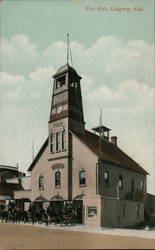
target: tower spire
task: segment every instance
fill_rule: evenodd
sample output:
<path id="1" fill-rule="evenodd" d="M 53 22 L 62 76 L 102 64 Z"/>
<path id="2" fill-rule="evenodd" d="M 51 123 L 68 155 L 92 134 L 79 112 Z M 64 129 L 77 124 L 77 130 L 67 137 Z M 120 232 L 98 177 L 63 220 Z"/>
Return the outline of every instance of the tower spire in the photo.
<path id="1" fill-rule="evenodd" d="M 71 52 L 70 46 L 69 33 L 67 33 L 67 64 L 69 64 L 69 56 L 70 58 L 70 59 L 72 67 L 73 67 L 72 53 Z"/>

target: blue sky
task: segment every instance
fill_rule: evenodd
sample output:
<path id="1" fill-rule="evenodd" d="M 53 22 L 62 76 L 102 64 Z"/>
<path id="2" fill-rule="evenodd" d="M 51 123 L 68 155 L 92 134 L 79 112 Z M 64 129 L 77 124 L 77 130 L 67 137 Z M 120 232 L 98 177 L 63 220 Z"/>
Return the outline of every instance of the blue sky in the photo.
<path id="1" fill-rule="evenodd" d="M 86 127 L 90 129 L 98 124 L 99 110 L 101 106 L 103 110 L 103 123 L 112 129 L 111 135 L 118 135 L 118 145 L 150 173 L 148 180 L 148 192 L 155 192 L 155 144 L 154 127 L 155 117 L 154 113 L 155 101 L 154 76 L 154 0 L 147 0 L 110 0 L 106 1 L 92 0 L 85 1 L 75 0 L 60 1 L 44 0 L 30 0 L 24 1 L 6 0 L 0 2 L 1 24 L 1 60 L 0 111 L 2 122 L 0 126 L 0 163 L 14 165 L 18 163 L 21 170 L 26 171 L 32 159 L 32 139 L 34 142 L 36 154 L 48 134 L 48 121 L 50 108 L 52 88 L 52 76 L 59 67 L 66 63 L 66 34 L 70 33 L 72 55 L 74 67 L 82 77 L 82 89 Z M 97 10 L 98 6 L 109 10 Z M 121 8 L 131 8 L 128 12 Z M 135 7 L 140 9 L 135 11 Z"/>

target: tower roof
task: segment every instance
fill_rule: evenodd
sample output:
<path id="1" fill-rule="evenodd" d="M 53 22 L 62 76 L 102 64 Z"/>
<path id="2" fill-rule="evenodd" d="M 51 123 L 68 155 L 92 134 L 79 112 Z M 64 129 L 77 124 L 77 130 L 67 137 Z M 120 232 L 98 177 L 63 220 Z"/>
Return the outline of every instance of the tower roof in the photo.
<path id="1" fill-rule="evenodd" d="M 106 128 L 108 127 L 101 125 L 103 126 L 98 126 L 91 129 L 99 133 L 101 131 L 99 130 L 106 131 L 110 131 L 112 129 Z"/>
<path id="2" fill-rule="evenodd" d="M 77 74 L 76 70 L 67 63 L 67 64 L 64 65 L 58 69 L 55 75 L 53 75 L 54 78 L 67 72 L 69 72 L 73 74 L 76 74 L 81 80 L 81 77 Z"/>

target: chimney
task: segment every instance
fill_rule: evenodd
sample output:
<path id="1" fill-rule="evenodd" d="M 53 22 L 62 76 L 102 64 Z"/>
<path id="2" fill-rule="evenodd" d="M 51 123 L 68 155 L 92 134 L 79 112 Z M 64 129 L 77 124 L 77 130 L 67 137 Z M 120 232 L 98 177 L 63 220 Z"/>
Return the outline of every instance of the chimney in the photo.
<path id="1" fill-rule="evenodd" d="M 117 137 L 116 136 L 112 136 L 111 139 L 111 143 L 115 145 L 116 147 L 117 145 Z"/>

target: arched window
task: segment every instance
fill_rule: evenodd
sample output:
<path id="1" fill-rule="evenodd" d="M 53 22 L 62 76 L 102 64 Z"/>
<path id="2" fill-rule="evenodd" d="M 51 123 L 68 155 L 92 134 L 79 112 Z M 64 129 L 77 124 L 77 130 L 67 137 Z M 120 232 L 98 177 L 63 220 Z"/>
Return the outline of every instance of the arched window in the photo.
<path id="1" fill-rule="evenodd" d="M 58 172 L 55 172 L 55 187 L 59 187 L 61 184 L 61 175 L 60 171 L 56 171 Z"/>
<path id="2" fill-rule="evenodd" d="M 52 133 L 50 139 L 50 152 L 53 153 L 54 153 L 55 149 L 54 151 L 55 138 L 55 134 Z"/>
<path id="3" fill-rule="evenodd" d="M 86 171 L 83 170 L 79 172 L 79 184 L 82 185 L 86 185 Z"/>
<path id="4" fill-rule="evenodd" d="M 66 132 L 64 131 L 62 131 L 62 150 L 65 150 L 66 148 Z"/>
<path id="5" fill-rule="evenodd" d="M 144 192 L 144 180 L 141 180 L 141 192 Z"/>
<path id="6" fill-rule="evenodd" d="M 104 185 L 107 186 L 109 185 L 109 173 L 110 172 L 106 171 L 104 173 Z"/>
<path id="7" fill-rule="evenodd" d="M 123 186 L 123 176 L 121 174 L 119 177 L 118 184 L 119 188 L 122 188 Z"/>
<path id="8" fill-rule="evenodd" d="M 64 76 L 62 76 L 56 79 L 56 89 L 61 87 L 65 85 L 66 78 L 65 74 Z"/>
<path id="9" fill-rule="evenodd" d="M 58 152 L 61 150 L 60 145 L 61 147 L 60 140 L 60 135 L 61 135 L 59 131 L 57 134 L 56 132 L 56 151 Z"/>
<path id="10" fill-rule="evenodd" d="M 39 189 L 43 190 L 44 188 L 44 176 L 40 176 L 39 179 Z"/>

